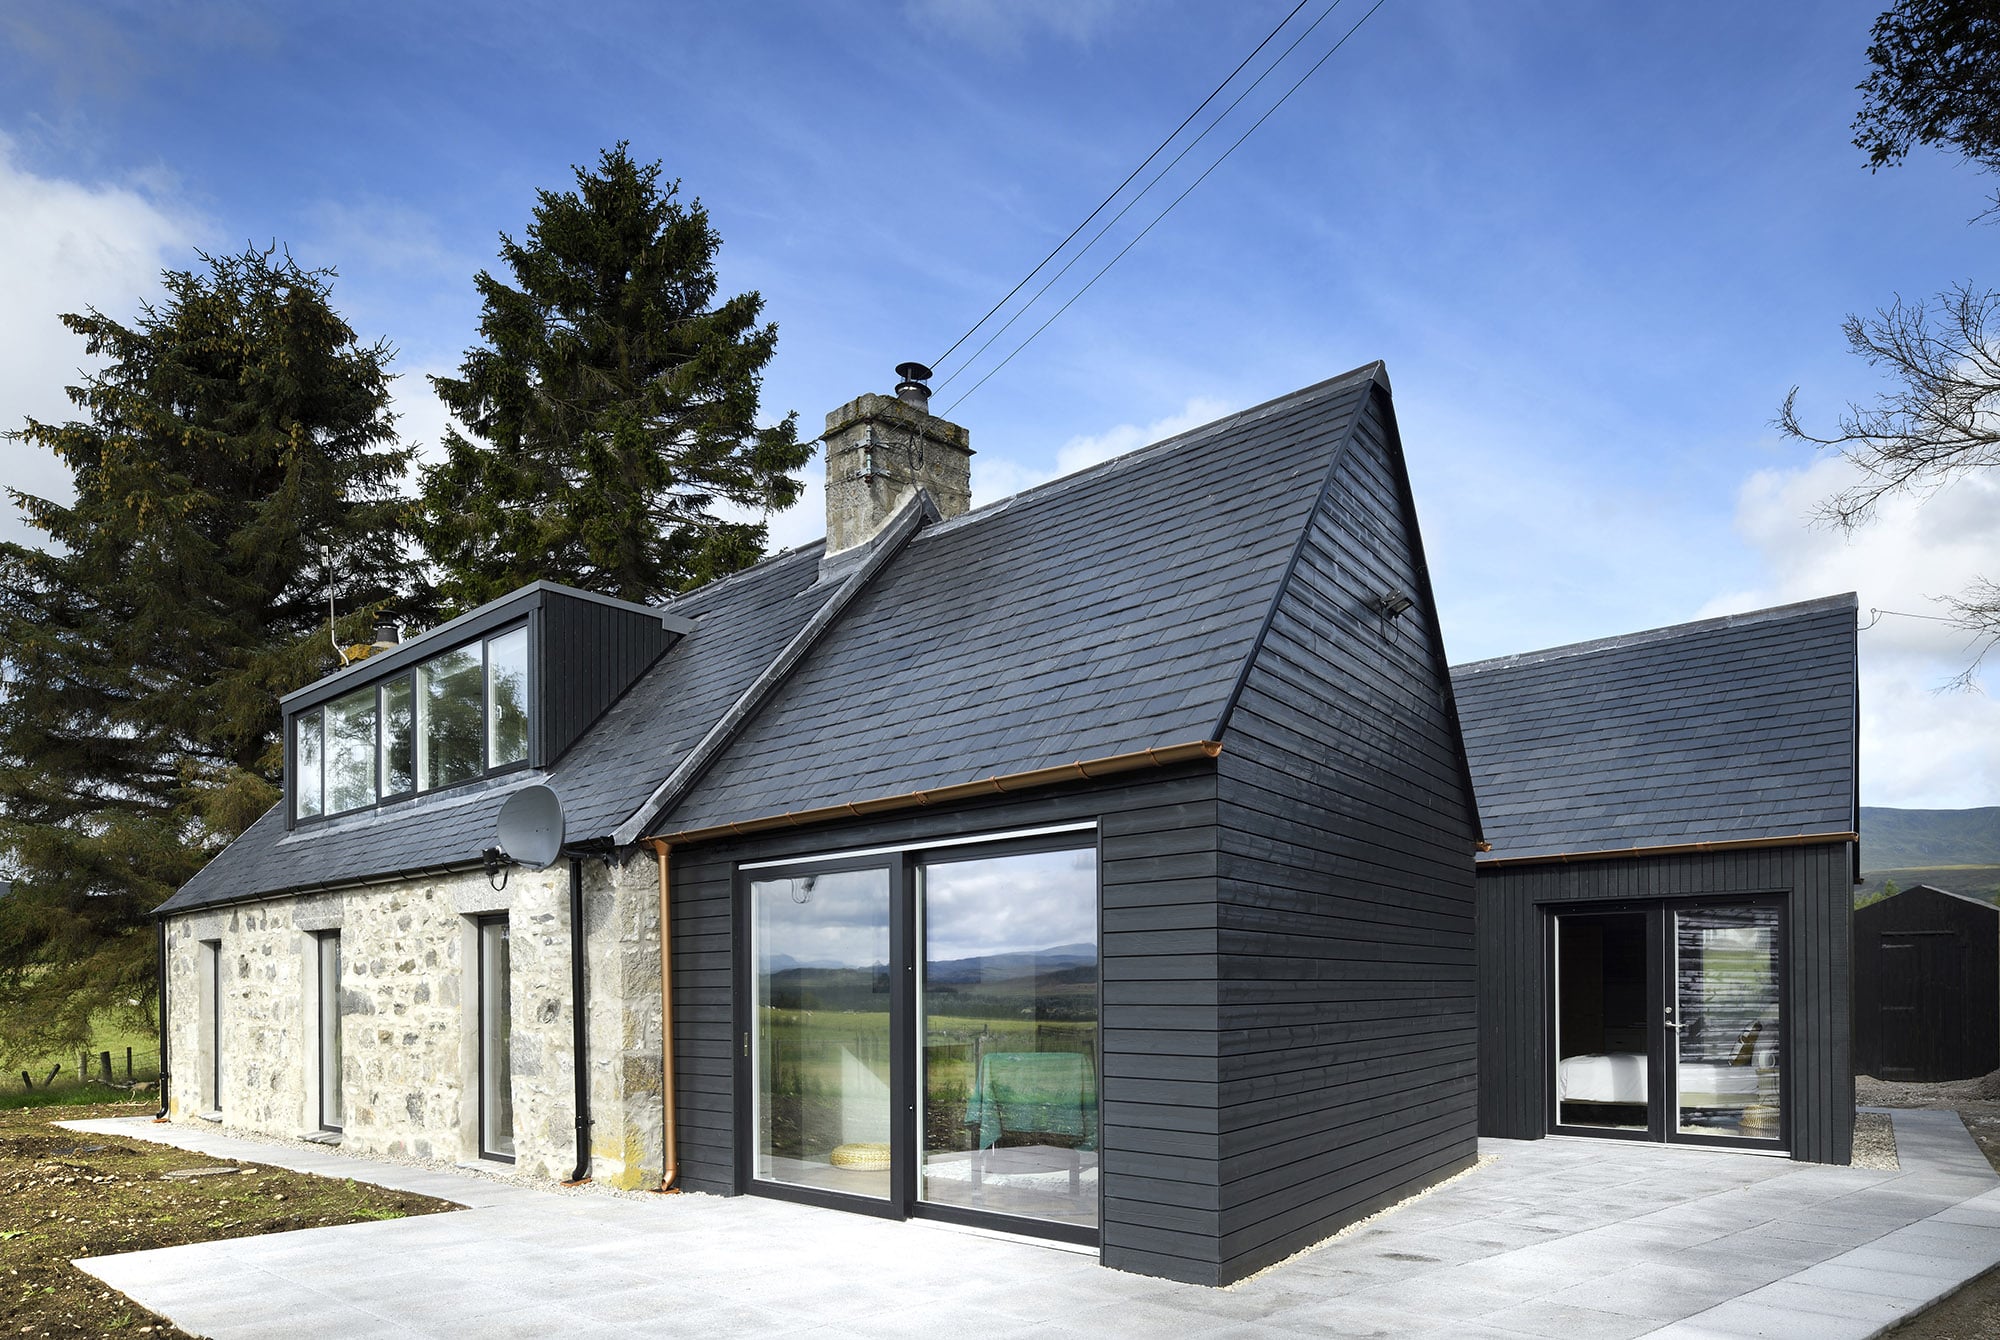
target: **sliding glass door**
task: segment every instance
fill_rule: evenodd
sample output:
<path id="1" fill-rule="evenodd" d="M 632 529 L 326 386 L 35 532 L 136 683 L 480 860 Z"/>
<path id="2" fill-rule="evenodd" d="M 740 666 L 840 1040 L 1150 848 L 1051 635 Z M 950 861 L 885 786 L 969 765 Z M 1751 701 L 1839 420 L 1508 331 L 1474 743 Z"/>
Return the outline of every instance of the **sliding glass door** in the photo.
<path id="1" fill-rule="evenodd" d="M 921 987 L 922 1080 L 918 1193 L 923 1202 L 1092 1228 L 1097 1225 L 1098 955 L 1096 852 L 1082 849 L 927 863 L 918 868 L 923 969 Z"/>
<path id="2" fill-rule="evenodd" d="M 754 880 L 749 891 L 753 946 L 752 1113 L 754 1176 L 759 1180 L 881 1200 L 890 1198 L 894 1111 L 892 1095 L 892 978 L 890 872 L 884 868 L 817 873 L 809 868 L 788 876 Z"/>
<path id="3" fill-rule="evenodd" d="M 1784 1039 L 1782 908 L 1769 900 L 1660 902 L 1556 910 L 1550 915 L 1550 1123 L 1558 1133 L 1779 1148 L 1783 1147 Z"/>
<path id="4" fill-rule="evenodd" d="M 774 1195 L 854 1206 L 897 1217 L 913 1214 L 1021 1227 L 1054 1236 L 1093 1241 L 1098 1219 L 1098 888 L 1094 834 L 1088 846 L 1023 843 L 894 853 L 864 861 L 803 862 L 748 871 L 740 886 L 749 943 L 743 1050 L 747 1161 L 750 1185 Z"/>

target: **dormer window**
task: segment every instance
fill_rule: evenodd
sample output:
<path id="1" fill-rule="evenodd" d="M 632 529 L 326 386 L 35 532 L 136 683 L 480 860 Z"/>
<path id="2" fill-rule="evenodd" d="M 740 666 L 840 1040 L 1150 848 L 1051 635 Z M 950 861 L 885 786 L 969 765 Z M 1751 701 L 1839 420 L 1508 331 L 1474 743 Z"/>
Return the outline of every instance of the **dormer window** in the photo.
<path id="1" fill-rule="evenodd" d="M 295 717 L 294 817 L 303 820 L 346 813 L 417 792 L 444 788 L 527 765 L 530 739 L 529 638 L 527 625 L 517 627 L 441 652 L 392 677 L 337 697 Z"/>
<path id="2" fill-rule="evenodd" d="M 673 612 L 538 581 L 382 651 L 286 696 L 287 788 L 286 821 L 292 826 L 471 783 L 506 771 L 550 766 L 679 638 L 693 631 L 694 622 Z"/>

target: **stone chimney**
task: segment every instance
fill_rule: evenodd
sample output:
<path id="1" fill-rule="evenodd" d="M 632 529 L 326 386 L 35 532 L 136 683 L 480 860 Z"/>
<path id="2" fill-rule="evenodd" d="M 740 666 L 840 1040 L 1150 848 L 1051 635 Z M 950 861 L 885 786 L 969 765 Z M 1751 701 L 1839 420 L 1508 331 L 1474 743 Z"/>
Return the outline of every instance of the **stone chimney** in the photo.
<path id="1" fill-rule="evenodd" d="M 893 396 L 867 393 L 827 414 L 824 437 L 826 469 L 827 559 L 868 543 L 919 489 L 927 490 L 945 520 L 965 513 L 970 507 L 969 462 L 972 454 L 967 429 L 929 413 L 931 371 L 919 363 L 903 363 L 896 368 L 900 380 Z"/>

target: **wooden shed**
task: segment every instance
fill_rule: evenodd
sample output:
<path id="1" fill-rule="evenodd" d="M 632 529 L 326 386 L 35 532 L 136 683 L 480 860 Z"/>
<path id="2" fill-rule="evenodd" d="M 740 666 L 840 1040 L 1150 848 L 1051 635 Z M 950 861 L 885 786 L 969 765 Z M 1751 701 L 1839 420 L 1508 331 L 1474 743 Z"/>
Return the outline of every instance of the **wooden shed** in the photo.
<path id="1" fill-rule="evenodd" d="M 1935 1082 L 1973 1078 L 2000 1069 L 2000 907 L 1924 884 L 1855 911 L 1856 1071 L 1878 1078 L 1918 1082 Z"/>

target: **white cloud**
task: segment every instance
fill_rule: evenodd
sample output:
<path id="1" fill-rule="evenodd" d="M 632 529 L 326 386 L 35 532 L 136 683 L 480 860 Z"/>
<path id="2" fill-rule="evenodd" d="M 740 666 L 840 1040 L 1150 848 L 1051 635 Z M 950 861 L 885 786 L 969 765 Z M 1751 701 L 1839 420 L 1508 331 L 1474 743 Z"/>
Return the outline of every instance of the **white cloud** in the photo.
<path id="1" fill-rule="evenodd" d="M 1005 455 L 981 454 L 974 456 L 972 471 L 973 504 L 977 507 L 1211 422 L 1229 413 L 1234 406 L 1213 397 L 1193 397 L 1177 412 L 1145 425 L 1121 424 L 1096 434 L 1072 437 L 1057 450 L 1052 469 Z"/>
<path id="2" fill-rule="evenodd" d="M 158 294 L 161 269 L 185 264 L 202 227 L 193 214 L 152 187 L 113 183 L 86 183 L 37 175 L 18 163 L 13 141 L 0 134 L 0 296 L 0 432 L 20 427 L 26 418 L 63 422 L 77 413 L 63 392 L 86 361 L 83 342 L 61 325 L 59 315 L 95 306 L 120 319 L 132 317 L 140 299 Z M 73 496 L 68 469 L 50 454 L 23 442 L 0 441 L 0 482 L 27 493 L 67 501 Z M 0 501 L 0 538 L 35 544 L 42 534 L 27 527 L 10 504 Z"/>
<path id="3" fill-rule="evenodd" d="M 1874 610 L 1889 611 L 1860 635 L 1863 797 L 1868 804 L 1922 807 L 1960 807 L 2000 803 L 2000 701 L 1983 692 L 1939 691 L 1974 655 L 1966 634 L 1930 617 L 1943 614 L 1938 598 L 1959 592 L 1977 575 L 2000 579 L 2000 478 L 1990 473 L 1963 478 L 1926 497 L 1900 496 L 1886 501 L 1874 523 L 1851 535 L 1810 523 L 1815 505 L 1855 479 L 1851 465 L 1827 457 L 1803 469 L 1761 471 L 1745 482 L 1738 499 L 1737 529 L 1764 561 L 1765 579 L 1752 588 L 1720 595 L 1702 613 L 1720 614 L 1850 590 L 1858 593 L 1864 625 Z M 1983 679 L 1993 684 L 1996 667 L 1988 666 Z"/>
<path id="4" fill-rule="evenodd" d="M 991 52 L 1017 54 L 1031 38 L 1044 33 L 1078 44 L 1089 44 L 1122 6 L 1122 0 L 908 0 L 904 8 L 912 28 L 921 32 L 935 32 L 969 42 Z"/>

